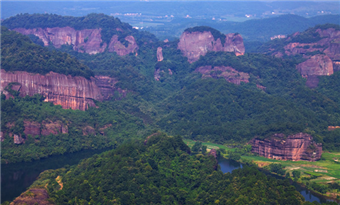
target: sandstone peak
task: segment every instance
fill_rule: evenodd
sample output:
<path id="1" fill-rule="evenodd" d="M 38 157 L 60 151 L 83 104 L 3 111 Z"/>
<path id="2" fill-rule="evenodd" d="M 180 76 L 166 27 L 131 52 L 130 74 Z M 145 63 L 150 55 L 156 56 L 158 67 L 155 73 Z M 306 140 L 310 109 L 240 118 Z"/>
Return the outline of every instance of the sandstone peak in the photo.
<path id="1" fill-rule="evenodd" d="M 114 86 L 118 81 L 113 78 L 100 76 L 91 77 L 91 79 L 87 79 L 79 76 L 73 77 L 71 75 L 67 75 L 51 72 L 45 75 L 29 73 L 24 71 L 8 72 L 1 68 L 1 84 L 0 91 L 3 91 L 7 98 L 11 96 L 10 93 L 5 89 L 11 89 L 19 92 L 22 97 L 27 95 L 32 96 L 35 94 L 40 94 L 44 96 L 46 102 L 53 102 L 53 104 L 60 105 L 65 109 L 71 108 L 72 109 L 86 110 L 90 106 L 95 106 L 94 100 L 102 101 L 110 98 L 114 93 L 117 90 L 124 95 L 126 92 Z M 14 82 L 16 86 L 12 86 Z"/>
<path id="2" fill-rule="evenodd" d="M 237 55 L 243 55 L 245 51 L 245 46 L 244 48 L 243 40 L 240 34 L 235 34 L 233 33 L 225 35 L 220 33 L 216 34 L 215 29 L 204 30 L 204 27 L 202 31 L 197 29 L 191 30 L 187 30 L 181 35 L 180 40 L 178 44 L 178 49 L 182 51 L 183 55 L 187 57 L 189 62 L 191 63 L 198 60 L 201 55 L 203 56 L 209 51 L 216 51 L 233 52 Z"/>

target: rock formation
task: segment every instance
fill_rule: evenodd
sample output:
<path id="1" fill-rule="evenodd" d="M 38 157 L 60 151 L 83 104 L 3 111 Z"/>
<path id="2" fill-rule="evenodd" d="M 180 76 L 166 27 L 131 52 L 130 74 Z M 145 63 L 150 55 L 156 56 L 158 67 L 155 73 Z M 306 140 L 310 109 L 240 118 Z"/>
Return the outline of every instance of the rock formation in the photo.
<path id="1" fill-rule="evenodd" d="M 41 188 L 30 188 L 30 189 L 23 193 L 12 202 L 9 204 L 14 205 L 20 205 L 24 204 L 31 205 L 35 204 L 44 205 L 50 205 L 54 204 L 48 201 L 49 197 L 48 193 L 45 189 Z"/>
<path id="2" fill-rule="evenodd" d="M 311 88 L 317 87 L 318 83 L 318 78 L 314 76 L 332 75 L 333 73 L 333 64 L 330 58 L 326 55 L 323 55 L 319 54 L 313 56 L 309 59 L 297 65 L 297 67 L 296 67 L 302 76 L 302 77 L 307 78 L 307 80 L 306 85 Z"/>
<path id="3" fill-rule="evenodd" d="M 128 43 L 127 47 L 122 44 L 118 39 L 117 35 L 112 36 L 111 40 L 108 46 L 106 42 L 103 42 L 101 34 L 101 29 L 90 29 L 76 30 L 70 27 L 56 27 L 52 28 L 37 28 L 31 29 L 17 28 L 13 29 L 13 30 L 25 35 L 32 34 L 40 38 L 43 42 L 46 47 L 51 44 L 57 48 L 59 48 L 63 45 L 71 45 L 74 50 L 82 53 L 95 54 L 104 52 L 107 47 L 108 47 L 109 52 L 115 52 L 121 56 L 137 52 L 138 48 L 137 44 L 133 36 L 128 36 L 124 38 Z"/>
<path id="4" fill-rule="evenodd" d="M 159 61 L 163 61 L 163 58 L 162 47 L 158 47 L 157 50 L 157 60 Z"/>
<path id="5" fill-rule="evenodd" d="M 128 45 L 127 47 L 120 42 L 117 35 L 114 35 L 111 39 L 110 43 L 108 48 L 109 52 L 115 52 L 119 55 L 122 56 L 126 55 L 130 53 L 136 53 L 138 49 L 138 46 L 133 36 L 129 36 L 125 37 L 125 39 L 128 43 Z"/>
<path id="6" fill-rule="evenodd" d="M 281 160 L 288 160 L 297 161 L 302 160 L 311 161 L 315 161 L 321 158 L 322 150 L 322 144 L 314 142 L 312 136 L 308 134 L 303 133 L 299 133 L 294 135 L 290 135 L 287 137 L 283 134 L 275 134 L 270 137 L 265 139 L 255 138 L 250 141 L 250 143 L 252 146 L 252 152 L 258 154 L 267 158 Z"/>
<path id="7" fill-rule="evenodd" d="M 196 31 L 197 32 L 185 32 L 181 35 L 180 40 L 178 44 L 178 48 L 182 51 L 183 55 L 187 57 L 189 62 L 191 63 L 198 60 L 201 55 L 203 56 L 209 51 L 218 51 L 233 52 L 237 55 L 243 55 L 245 51 L 245 46 L 244 48 L 243 40 L 240 34 L 233 34 L 233 33 L 225 35 L 226 36 L 224 45 L 223 46 L 220 39 L 215 40 L 211 32 L 209 31 L 200 32 Z"/>
<path id="8" fill-rule="evenodd" d="M 317 76 L 324 75 L 332 75 L 334 71 L 340 70 L 340 31 L 333 28 L 329 28 L 327 29 L 316 29 L 314 33 L 318 35 L 322 38 L 314 42 L 306 43 L 292 42 L 292 38 L 296 37 L 303 34 L 297 32 L 290 37 L 286 39 L 287 45 L 283 47 L 284 53 L 283 53 L 276 48 L 272 48 L 269 52 L 273 55 L 277 57 L 282 57 L 284 54 L 289 56 L 298 54 L 302 54 L 302 56 L 308 60 L 296 66 L 303 77 L 307 78 L 306 85 L 311 88 L 317 87 L 319 81 Z M 313 53 L 320 53 L 313 55 Z"/>
<path id="9" fill-rule="evenodd" d="M 248 73 L 240 72 L 231 67 L 227 66 L 214 66 L 216 67 L 208 66 L 200 66 L 202 67 L 198 67 L 195 71 L 198 72 L 202 74 L 202 78 L 224 78 L 229 82 L 239 85 L 241 82 L 248 83 L 250 77 Z"/>
<path id="10" fill-rule="evenodd" d="M 121 89 L 116 88 L 115 85 L 117 82 L 115 79 L 104 76 L 91 77 L 89 80 L 83 77 L 73 77 L 69 75 L 68 76 L 52 72 L 45 75 L 35 74 L 22 71 L 11 72 L 7 72 L 1 68 L 1 84 L 0 91 L 3 91 L 6 96 L 10 98 L 10 93 L 6 90 L 11 89 L 20 92 L 20 96 L 25 96 L 27 95 L 32 96 L 35 94 L 40 94 L 44 96 L 46 102 L 52 102 L 57 105 L 61 105 L 65 109 L 71 108 L 72 109 L 86 110 L 90 106 L 95 106 L 94 100 L 98 100 L 100 101 L 105 100 L 112 96 L 116 90 L 120 91 L 124 93 Z"/>
<path id="11" fill-rule="evenodd" d="M 21 144 L 25 141 L 24 140 L 20 135 L 14 134 L 13 136 L 14 140 L 14 144 Z"/>

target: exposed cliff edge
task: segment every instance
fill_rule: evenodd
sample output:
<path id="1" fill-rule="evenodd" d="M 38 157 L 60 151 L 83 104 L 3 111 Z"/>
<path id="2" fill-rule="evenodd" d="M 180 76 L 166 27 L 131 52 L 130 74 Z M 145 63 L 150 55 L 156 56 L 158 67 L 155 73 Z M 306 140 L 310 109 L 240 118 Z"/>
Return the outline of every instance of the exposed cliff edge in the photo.
<path id="1" fill-rule="evenodd" d="M 51 72 L 45 75 L 29 73 L 23 71 L 7 72 L 1 68 L 1 84 L 0 91 L 4 92 L 7 98 L 11 96 L 10 90 L 18 91 L 22 97 L 27 95 L 32 96 L 35 94 L 40 94 L 44 96 L 46 102 L 52 102 L 56 105 L 60 105 L 65 109 L 71 108 L 72 109 L 86 110 L 90 106 L 96 106 L 94 100 L 102 101 L 110 98 L 116 90 L 125 96 L 125 91 L 115 87 L 117 80 L 106 76 L 97 76 L 93 77 L 89 80 L 83 77 L 76 76 L 76 77 Z"/>
<path id="2" fill-rule="evenodd" d="M 241 35 L 232 33 L 230 34 L 224 35 L 216 39 L 215 40 L 214 36 L 211 31 L 197 31 L 191 32 L 185 31 L 181 36 L 178 45 L 178 49 L 182 51 L 183 55 L 187 57 L 189 62 L 191 63 L 198 60 L 201 55 L 203 56 L 209 51 L 216 51 L 233 52 L 237 55 L 244 55 L 245 49 Z M 226 38 L 221 40 L 224 36 Z"/>
<path id="3" fill-rule="evenodd" d="M 125 39 L 128 43 L 128 46 L 123 45 L 118 39 L 117 35 L 112 36 L 108 46 L 102 39 L 101 33 L 102 29 L 90 29 L 76 30 L 70 27 L 55 27 L 51 28 L 35 28 L 31 29 L 19 28 L 14 28 L 13 30 L 25 35 L 32 34 L 40 38 L 43 42 L 45 47 L 51 44 L 57 48 L 59 48 L 63 45 L 71 45 L 75 51 L 82 53 L 95 54 L 104 52 L 107 47 L 109 52 L 115 52 L 120 56 L 129 54 L 137 52 L 138 48 L 137 44 L 133 36 L 126 36 Z"/>
<path id="4" fill-rule="evenodd" d="M 288 160 L 297 161 L 302 160 L 311 161 L 315 161 L 321 158 L 322 150 L 322 144 L 314 142 L 312 136 L 308 134 L 302 133 L 297 133 L 299 134 L 290 135 L 286 137 L 284 134 L 275 134 L 270 137 L 265 139 L 255 138 L 250 141 L 250 143 L 252 146 L 252 152 L 258 154 L 267 158 L 281 160 Z"/>
<path id="5" fill-rule="evenodd" d="M 248 73 L 240 72 L 229 66 L 214 66 L 216 67 L 208 66 L 203 66 L 196 68 L 195 72 L 198 72 L 202 74 L 202 78 L 225 78 L 228 82 L 233 83 L 238 85 L 242 83 L 240 82 L 248 83 L 250 77 Z"/>
<path id="6" fill-rule="evenodd" d="M 307 79 L 306 85 L 311 88 L 315 88 L 318 84 L 318 80 L 317 76 L 328 75 L 332 75 L 334 71 L 340 70 L 340 31 L 335 24 L 332 28 L 331 25 L 323 25 L 313 28 L 309 29 L 301 33 L 297 32 L 285 39 L 282 39 L 282 43 L 286 46 L 282 47 L 275 47 L 271 46 L 267 52 L 277 57 L 299 55 L 308 60 L 297 65 L 297 68 L 303 77 Z"/>

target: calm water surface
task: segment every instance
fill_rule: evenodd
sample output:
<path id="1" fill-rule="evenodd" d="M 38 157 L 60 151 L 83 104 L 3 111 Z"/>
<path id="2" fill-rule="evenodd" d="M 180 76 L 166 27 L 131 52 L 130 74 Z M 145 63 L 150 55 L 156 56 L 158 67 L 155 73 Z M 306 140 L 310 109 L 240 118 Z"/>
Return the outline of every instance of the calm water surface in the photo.
<path id="1" fill-rule="evenodd" d="M 293 184 L 296 188 L 304 197 L 306 201 L 314 202 L 315 201 L 322 203 L 323 202 L 330 201 L 332 201 L 327 199 L 322 196 L 319 196 L 313 193 L 307 189 L 298 185 L 299 184 Z M 225 173 L 231 172 L 236 169 L 241 168 L 243 167 L 241 163 L 231 160 L 223 159 L 225 158 L 221 158 L 219 159 L 218 159 L 220 167 L 222 172 Z M 279 177 L 275 175 L 270 175 L 277 178 L 282 179 L 282 177 Z"/>
<path id="2" fill-rule="evenodd" d="M 71 153 L 62 155 L 52 156 L 48 158 L 39 160 L 32 162 L 14 163 L 16 164 L 1 165 L 1 202 L 8 201 L 12 201 L 29 187 L 37 178 L 42 171 L 49 169 L 57 169 L 63 167 L 67 165 L 73 165 L 78 163 L 82 159 L 90 157 L 95 154 L 97 154 L 108 150 L 110 149 L 104 149 L 100 150 L 86 150 L 74 153 Z"/>

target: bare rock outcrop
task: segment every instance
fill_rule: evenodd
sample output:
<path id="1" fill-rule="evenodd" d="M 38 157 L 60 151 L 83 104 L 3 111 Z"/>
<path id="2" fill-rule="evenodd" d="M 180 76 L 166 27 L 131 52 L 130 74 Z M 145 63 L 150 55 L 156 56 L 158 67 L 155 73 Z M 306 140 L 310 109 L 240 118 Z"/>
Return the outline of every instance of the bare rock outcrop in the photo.
<path id="1" fill-rule="evenodd" d="M 32 188 L 27 191 L 23 193 L 12 202 L 11 201 L 10 205 L 23 205 L 21 204 L 32 205 L 36 204 L 43 205 L 50 205 L 54 204 L 48 201 L 49 196 L 47 191 L 45 189 L 41 188 Z"/>
<path id="2" fill-rule="evenodd" d="M 128 43 L 127 47 L 121 43 L 118 39 L 118 35 L 113 35 L 110 41 L 108 46 L 106 42 L 103 42 L 100 28 L 96 29 L 91 29 L 75 30 L 74 28 L 68 27 L 39 28 L 27 29 L 21 28 L 17 28 L 13 29 L 13 30 L 25 35 L 32 34 L 40 38 L 43 42 L 45 47 L 51 44 L 55 47 L 59 48 L 63 45 L 71 45 L 75 51 L 82 53 L 95 54 L 104 52 L 107 47 L 108 47 L 109 52 L 115 52 L 121 56 L 126 55 L 130 53 L 136 53 L 138 49 L 138 46 L 133 36 L 128 36 L 124 38 Z"/>
<path id="3" fill-rule="evenodd" d="M 248 73 L 240 72 L 231 67 L 227 66 L 214 66 L 216 67 L 208 66 L 203 66 L 196 68 L 195 72 L 198 72 L 202 74 L 202 78 L 225 78 L 228 82 L 233 83 L 239 85 L 241 82 L 248 83 L 250 77 Z"/>
<path id="4" fill-rule="evenodd" d="M 136 53 L 138 49 L 138 46 L 133 36 L 129 36 L 125 37 L 125 39 L 128 43 L 127 47 L 121 43 L 118 39 L 118 35 L 114 35 L 111 39 L 108 48 L 109 52 L 115 52 L 119 55 L 122 56 L 126 55 L 130 53 Z"/>
<path id="5" fill-rule="evenodd" d="M 24 127 L 25 127 L 24 131 L 25 135 L 38 136 L 36 135 L 40 136 L 41 134 L 41 124 L 37 122 L 33 121 L 24 120 Z"/>
<path id="6" fill-rule="evenodd" d="M 62 134 L 67 134 L 68 132 L 68 126 L 63 124 L 62 122 L 58 121 L 53 122 L 48 120 L 42 122 L 42 126 L 41 135 L 42 135 L 46 136 L 51 134 L 56 135 L 61 133 Z"/>
<path id="7" fill-rule="evenodd" d="M 74 50 L 82 53 L 95 54 L 103 52 L 107 46 L 107 44 L 102 42 L 101 33 L 101 29 L 90 29 L 76 30 L 70 27 L 56 27 L 52 28 L 37 28 L 31 29 L 17 28 L 13 29 L 13 30 L 25 35 L 32 34 L 40 38 L 43 42 L 45 46 L 48 46 L 50 43 L 57 48 L 59 48 L 63 45 L 72 45 L 73 49 Z"/>
<path id="8" fill-rule="evenodd" d="M 307 78 L 307 80 L 306 85 L 311 88 L 317 87 L 318 83 L 318 79 L 315 77 L 317 76 L 332 75 L 334 71 L 333 70 L 333 65 L 332 61 L 327 55 L 323 55 L 319 54 L 320 55 L 315 55 L 313 56 L 309 59 L 297 65 L 298 70 L 302 76 L 302 77 Z"/>
<path id="9" fill-rule="evenodd" d="M 162 47 L 158 47 L 157 50 L 157 60 L 159 61 L 163 61 L 164 57 L 163 59 Z"/>
<path id="10" fill-rule="evenodd" d="M 197 31 L 195 32 L 185 32 L 181 35 L 180 40 L 178 44 L 178 49 L 182 51 L 183 55 L 187 57 L 189 62 L 191 63 L 198 60 L 201 55 L 203 56 L 209 51 L 218 51 L 233 52 L 237 55 L 243 55 L 245 51 L 245 46 L 244 48 L 243 40 L 240 34 L 233 34 L 233 33 L 225 35 L 225 42 L 223 46 L 219 37 L 216 41 L 210 31 L 206 31 L 202 32 Z"/>
<path id="11" fill-rule="evenodd" d="M 24 138 L 21 137 L 21 135 L 15 134 L 13 136 L 14 140 L 14 144 L 21 144 L 25 141 Z"/>
<path id="12" fill-rule="evenodd" d="M 10 89 L 20 92 L 20 96 L 25 96 L 27 95 L 32 96 L 35 94 L 40 94 L 44 96 L 46 102 L 52 102 L 57 105 L 61 105 L 65 109 L 71 108 L 72 109 L 86 110 L 90 106 L 95 106 L 94 100 L 102 101 L 107 99 L 112 96 L 116 90 L 117 90 L 123 93 L 126 92 L 114 87 L 117 81 L 112 78 L 100 76 L 92 77 L 88 79 L 79 76 L 73 77 L 70 75 L 65 75 L 52 72 L 45 75 L 29 73 L 23 71 L 7 72 L 1 68 L 1 84 L 0 91 L 3 91 L 6 96 L 10 98 L 10 93 L 5 90 Z"/>
<path id="13" fill-rule="evenodd" d="M 265 139 L 255 138 L 250 141 L 250 143 L 252 146 L 252 152 L 258 154 L 267 158 L 281 160 L 288 160 L 297 161 L 302 160 L 311 161 L 315 161 L 321 158 L 322 150 L 322 144 L 314 142 L 312 136 L 308 134 L 302 133 L 297 133 L 299 134 L 290 135 L 287 137 L 283 134 L 275 134 L 270 137 Z"/>

